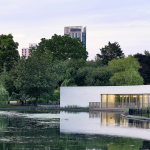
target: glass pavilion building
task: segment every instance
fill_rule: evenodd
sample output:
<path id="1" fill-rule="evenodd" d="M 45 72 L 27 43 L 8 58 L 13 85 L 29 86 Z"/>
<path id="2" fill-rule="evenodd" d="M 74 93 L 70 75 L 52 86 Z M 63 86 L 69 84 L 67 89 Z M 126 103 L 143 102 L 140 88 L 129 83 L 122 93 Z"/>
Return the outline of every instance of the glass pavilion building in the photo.
<path id="1" fill-rule="evenodd" d="M 128 108 L 130 107 L 135 108 L 139 108 L 146 107 L 150 106 L 150 85 L 136 85 L 132 86 L 87 86 L 67 87 L 61 87 L 60 90 L 60 106 L 63 107 L 68 106 L 77 105 L 80 107 L 99 108 Z"/>

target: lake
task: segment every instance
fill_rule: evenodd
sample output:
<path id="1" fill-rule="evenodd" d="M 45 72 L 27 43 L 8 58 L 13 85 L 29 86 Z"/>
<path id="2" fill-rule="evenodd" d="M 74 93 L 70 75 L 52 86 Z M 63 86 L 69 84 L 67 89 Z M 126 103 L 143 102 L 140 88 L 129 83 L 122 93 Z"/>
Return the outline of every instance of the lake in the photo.
<path id="1" fill-rule="evenodd" d="M 146 121 L 131 120 L 123 118 L 120 113 L 91 112 L 89 112 L 51 111 L 0 111 L 0 150 L 54 150 L 58 149 L 63 150 L 135 150 L 150 149 L 150 122 Z"/>

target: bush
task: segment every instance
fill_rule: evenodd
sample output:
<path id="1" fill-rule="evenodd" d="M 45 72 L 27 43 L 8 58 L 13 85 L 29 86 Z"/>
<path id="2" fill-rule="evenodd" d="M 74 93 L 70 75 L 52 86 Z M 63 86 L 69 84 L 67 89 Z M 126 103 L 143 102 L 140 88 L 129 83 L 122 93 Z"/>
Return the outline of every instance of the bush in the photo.
<path id="1" fill-rule="evenodd" d="M 127 114 L 129 114 L 129 108 L 125 109 L 124 113 Z"/>
<path id="2" fill-rule="evenodd" d="M 54 91 L 53 97 L 53 101 L 60 102 L 60 91 L 56 91 L 55 93 Z"/>
<path id="3" fill-rule="evenodd" d="M 36 98 L 33 98 L 28 101 L 27 100 L 27 104 L 34 104 L 36 100 Z"/>
<path id="4" fill-rule="evenodd" d="M 46 104 L 46 101 L 42 98 L 41 97 L 38 101 L 39 104 Z"/>
<path id="5" fill-rule="evenodd" d="M 0 102 L 4 102 L 3 103 L 7 102 L 9 97 L 9 93 L 7 92 L 3 86 L 4 85 L 0 85 Z"/>

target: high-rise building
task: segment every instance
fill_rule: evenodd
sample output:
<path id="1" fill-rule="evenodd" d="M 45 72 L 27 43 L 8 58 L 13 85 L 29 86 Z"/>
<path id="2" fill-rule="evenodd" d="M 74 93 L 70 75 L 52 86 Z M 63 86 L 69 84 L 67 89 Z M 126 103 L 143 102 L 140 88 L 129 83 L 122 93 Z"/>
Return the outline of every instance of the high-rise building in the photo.
<path id="1" fill-rule="evenodd" d="M 66 35 L 66 34 L 70 36 L 68 37 L 75 38 L 80 38 L 81 42 L 83 41 L 83 42 L 86 48 L 86 25 L 83 29 L 82 26 L 67 26 L 69 27 L 64 27 L 64 35 Z"/>
<path id="2" fill-rule="evenodd" d="M 82 40 L 86 48 L 86 27 L 83 28 L 82 36 Z"/>
<path id="3" fill-rule="evenodd" d="M 37 46 L 37 44 L 35 43 L 29 43 L 29 48 L 23 48 L 22 51 L 22 56 L 26 56 L 26 60 L 29 56 L 30 58 L 30 51 L 32 47 L 36 48 Z"/>

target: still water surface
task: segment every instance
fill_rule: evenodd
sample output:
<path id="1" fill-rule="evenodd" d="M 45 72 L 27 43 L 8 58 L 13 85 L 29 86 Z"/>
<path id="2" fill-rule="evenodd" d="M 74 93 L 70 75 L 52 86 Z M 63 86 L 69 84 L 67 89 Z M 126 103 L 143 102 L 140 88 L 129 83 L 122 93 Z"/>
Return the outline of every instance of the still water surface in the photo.
<path id="1" fill-rule="evenodd" d="M 122 118 L 121 114 L 117 113 L 86 112 L 66 112 L 62 111 L 40 112 L 2 111 L 0 111 L 0 150 L 51 150 L 55 149 L 66 150 L 135 150 L 150 149 L 150 122 L 144 121 L 129 120 Z"/>

